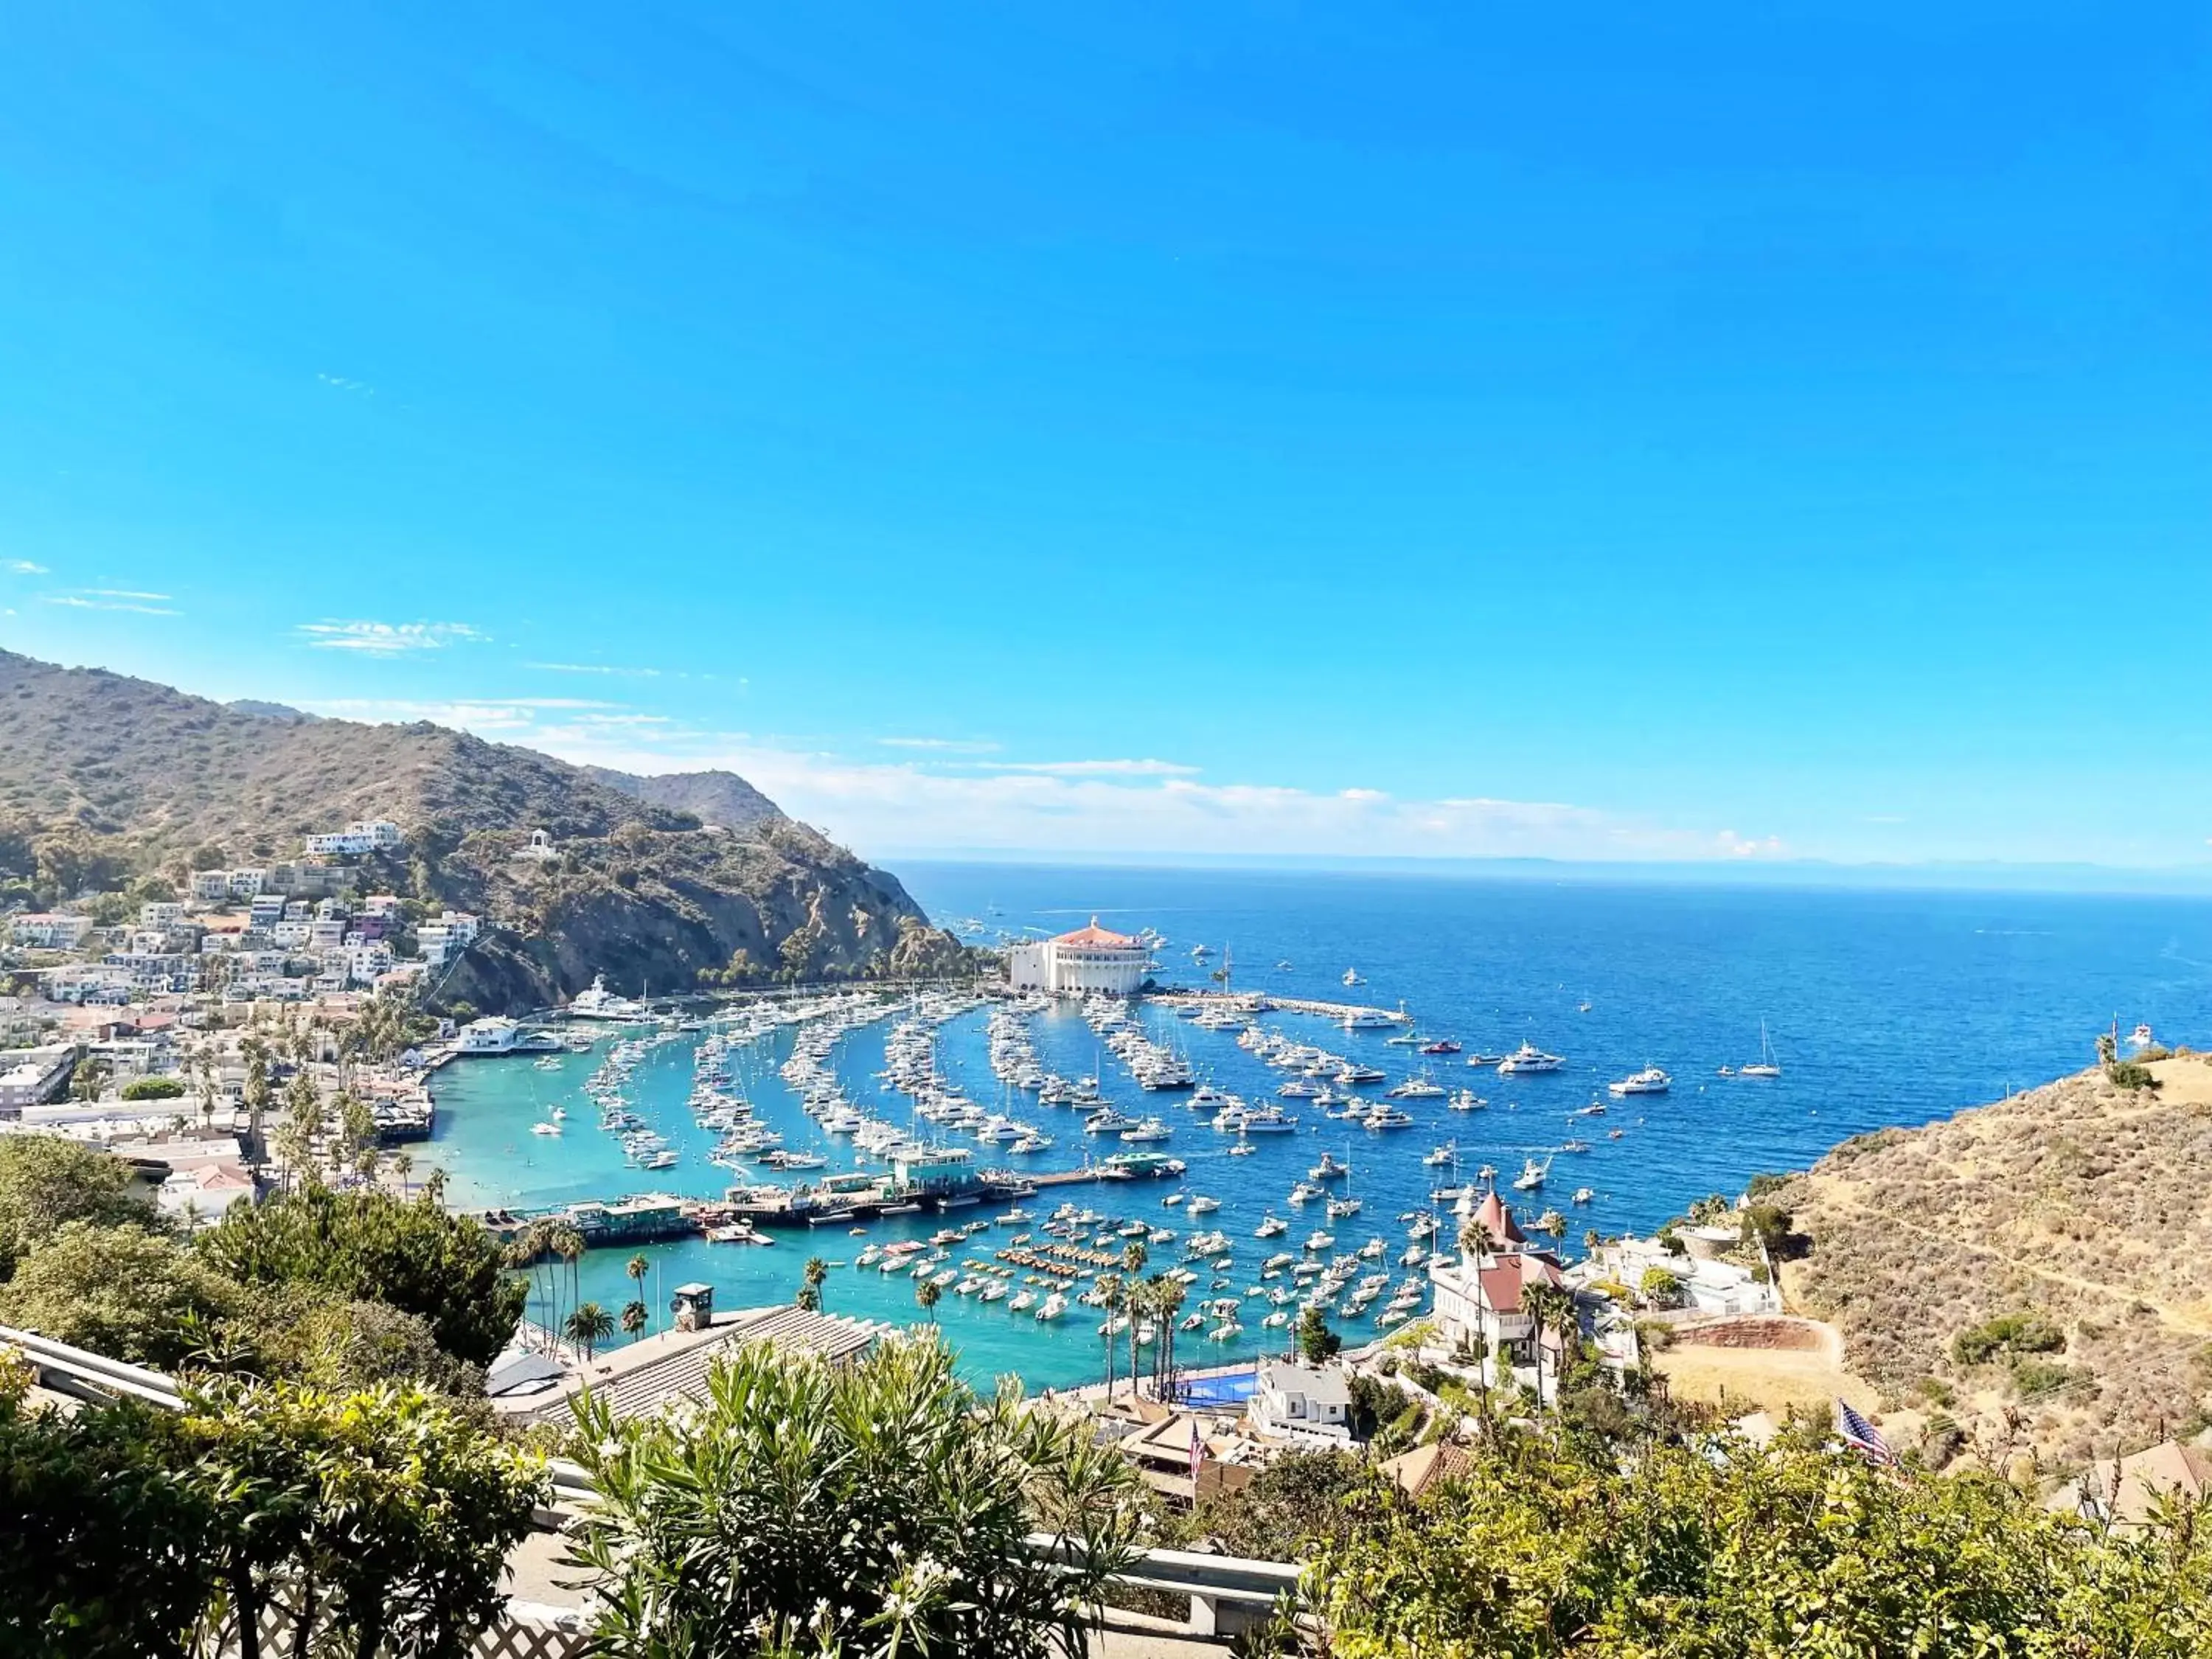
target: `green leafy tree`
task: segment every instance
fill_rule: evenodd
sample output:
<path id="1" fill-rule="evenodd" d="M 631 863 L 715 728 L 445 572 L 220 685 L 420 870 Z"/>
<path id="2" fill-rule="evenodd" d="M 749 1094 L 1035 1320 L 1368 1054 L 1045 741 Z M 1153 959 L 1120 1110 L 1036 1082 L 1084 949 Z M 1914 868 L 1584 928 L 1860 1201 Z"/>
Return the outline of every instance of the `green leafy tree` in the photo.
<path id="1" fill-rule="evenodd" d="M 507 1554 L 530 1529 L 532 1508 L 545 1494 L 542 1468 L 535 1458 L 483 1431 L 454 1404 L 416 1387 L 383 1388 L 349 1395 L 261 1383 L 228 1386 L 195 1399 L 189 1423 L 200 1446 L 196 1476 L 217 1500 L 203 1551 L 215 1566 L 234 1614 L 240 1659 L 262 1659 L 257 1626 L 261 1610 L 279 1594 L 294 1611 L 294 1629 L 321 1627 L 331 1650 L 362 1659 L 402 1654 L 428 1659 L 463 1659 L 506 1600 L 501 1583 Z"/>
<path id="2" fill-rule="evenodd" d="M 1900 1480 L 1847 1455 L 1798 1447 L 1652 1443 L 1631 1460 L 1540 1443 L 1477 1442 L 1464 1449 L 1470 1468 L 1413 1503 L 1342 1509 L 1340 1526 L 1314 1534 L 1301 1597 L 1328 1653 L 1346 1659 L 1405 1655 L 1564 1659 L 1620 1654 L 1698 1659 L 1917 1655 L 1931 1659 L 2179 1659 L 2212 1650 L 2212 1531 L 2178 1510 L 2142 1529 L 2112 1534 L 2049 1512 L 2001 1481 L 1974 1478 Z"/>
<path id="3" fill-rule="evenodd" d="M 168 1076 L 145 1076 L 132 1079 L 123 1085 L 118 1095 L 124 1100 L 132 1102 L 155 1101 L 182 1098 L 187 1091 L 185 1083 L 179 1078 Z"/>
<path id="4" fill-rule="evenodd" d="M 1328 1327 L 1322 1309 L 1309 1305 L 1302 1313 L 1295 1330 L 1295 1346 L 1307 1364 L 1318 1365 L 1339 1352 L 1342 1345 L 1340 1336 Z"/>
<path id="5" fill-rule="evenodd" d="M 609 1654 L 688 1659 L 793 1650 L 861 1659 L 929 1654 L 999 1659 L 1079 1651 L 1105 1580 L 1133 1561 L 1143 1510 L 1128 1464 L 1083 1425 L 1026 1409 L 1012 1388 L 981 1401 L 960 1382 L 950 1353 L 936 1340 L 892 1340 L 843 1367 L 766 1344 L 745 1346 L 715 1364 L 698 1408 L 684 1415 L 617 1419 L 599 1398 L 579 1401 L 577 1443 L 600 1498 L 576 1528 L 573 1562 L 600 1582 L 593 1633 Z M 1024 1540 L 1040 1531 L 1054 1540 L 1053 1559 L 1042 1559 Z"/>
<path id="6" fill-rule="evenodd" d="M 646 1331 L 649 1317 L 647 1304 L 642 1299 L 633 1299 L 625 1304 L 621 1318 L 621 1328 L 623 1333 L 634 1340 L 641 1336 Z"/>
<path id="7" fill-rule="evenodd" d="M 511 1339 L 528 1295 L 526 1283 L 510 1275 L 501 1248 L 478 1223 L 446 1212 L 432 1187 L 409 1200 L 374 1188 L 337 1194 L 318 1184 L 255 1204 L 234 1204 L 220 1224 L 200 1237 L 197 1247 L 205 1261 L 240 1281 L 260 1284 L 311 1283 L 347 1299 L 379 1301 L 422 1317 L 444 1352 L 472 1364 L 488 1365 Z"/>
<path id="8" fill-rule="evenodd" d="M 20 1262 L 12 1279 L 0 1291 L 0 1321 L 124 1360 L 159 1368 L 173 1368 L 197 1347 L 191 1327 L 216 1327 L 242 1304 L 244 1293 L 238 1283 L 168 1236 L 133 1222 L 110 1226 L 77 1219 L 64 1224 Z"/>
<path id="9" fill-rule="evenodd" d="M 0 1280 L 12 1274 L 18 1261 L 64 1224 L 76 1219 L 105 1226 L 135 1222 L 150 1230 L 155 1224 L 155 1206 L 134 1188 L 132 1171 L 118 1158 L 81 1143 L 56 1137 L 27 1134 L 0 1137 Z"/>
<path id="10" fill-rule="evenodd" d="M 104 1056 L 94 1054 L 79 1059 L 71 1073 L 69 1091 L 70 1097 L 73 1101 L 89 1102 L 100 1099 L 112 1074 L 112 1063 Z"/>
<path id="11" fill-rule="evenodd" d="M 215 1569 L 204 1547 L 215 1514 L 210 1495 L 191 1477 L 198 1450 L 181 1416 L 135 1404 L 61 1413 L 32 1408 L 19 1390 L 0 1389 L 0 1649 L 19 1659 L 189 1659 L 215 1584 Z"/>

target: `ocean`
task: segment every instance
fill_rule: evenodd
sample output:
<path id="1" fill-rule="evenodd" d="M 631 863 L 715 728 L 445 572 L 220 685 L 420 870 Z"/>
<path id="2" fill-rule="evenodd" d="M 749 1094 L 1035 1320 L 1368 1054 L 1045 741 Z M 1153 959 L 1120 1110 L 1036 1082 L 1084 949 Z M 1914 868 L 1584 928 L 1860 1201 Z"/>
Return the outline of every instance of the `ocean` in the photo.
<path id="1" fill-rule="evenodd" d="M 1565 1059 L 1559 1073 L 1516 1079 L 1386 1045 L 1386 1032 L 1345 1033 L 1314 1017 L 1277 1013 L 1267 1023 L 1403 1076 L 1425 1070 L 1448 1090 L 1472 1086 L 1487 1108 L 1459 1114 L 1437 1100 L 1407 1102 L 1414 1128 L 1373 1135 L 1287 1101 L 1306 1127 L 1237 1159 L 1180 1095 L 1144 1095 L 1073 1010 L 1038 1017 L 1033 1037 L 1046 1067 L 1073 1078 L 1101 1066 L 1107 1095 L 1133 1116 L 1157 1112 L 1176 1127 L 1166 1150 L 1191 1165 L 1182 1188 L 1222 1200 L 1206 1222 L 1236 1240 L 1235 1291 L 1257 1281 L 1261 1258 L 1327 1224 L 1340 1252 L 1381 1237 L 1395 1277 L 1409 1213 L 1447 1173 L 1420 1163 L 1432 1146 L 1454 1142 L 1464 1172 L 1487 1162 L 1509 1179 L 1528 1158 L 1554 1158 L 1549 1185 L 1522 1208 L 1561 1210 L 1571 1255 L 1586 1232 L 1648 1229 L 1708 1193 L 1735 1194 L 1754 1172 L 1802 1168 L 1850 1135 L 1920 1123 L 2082 1067 L 2100 1030 L 2148 1022 L 2166 1043 L 2202 1042 L 2212 1026 L 2212 901 L 2139 896 L 1729 885 L 1610 880 L 950 864 L 902 866 L 907 887 L 941 925 L 1059 933 L 1088 921 L 1164 933 L 1163 977 L 1200 986 L 1228 954 L 1236 988 L 1406 1007 L 1421 1031 L 1496 1054 L 1527 1040 Z M 629 1168 L 580 1091 L 597 1057 L 568 1057 L 554 1071 L 522 1058 L 461 1061 L 439 1074 L 437 1134 L 416 1163 L 445 1169 L 453 1204 L 537 1206 L 648 1189 L 717 1194 L 727 1182 L 687 1114 L 692 1042 L 658 1047 L 632 1078 L 633 1102 L 684 1154 L 678 1168 L 647 1175 Z M 810 1254 L 835 1262 L 823 1294 L 829 1310 L 903 1323 L 920 1318 L 908 1280 L 847 1266 L 866 1243 L 935 1231 L 932 1217 L 878 1223 L 863 1240 L 836 1229 L 786 1234 L 771 1248 L 685 1243 L 648 1247 L 645 1300 L 659 1310 L 678 1283 L 705 1280 L 723 1308 L 790 1298 Z M 1103 1369 L 1096 1312 L 1076 1304 L 1054 1326 L 946 1293 L 936 1315 L 978 1381 L 1012 1372 L 1034 1389 L 1097 1380 Z M 1150 1008 L 1146 1021 L 1218 1087 L 1250 1097 L 1270 1097 L 1283 1078 L 1218 1034 Z M 828 1144 L 775 1074 L 793 1039 L 787 1030 L 757 1050 L 744 1074 L 756 1107 L 797 1146 Z M 1060 1199 L 1188 1232 L 1164 1185 L 1079 1187 L 1029 1205 L 1041 1214 Z M 1285 1197 L 1325 1148 L 1352 1164 L 1362 1213 L 1336 1224 Z M 836 1060 L 852 1098 L 903 1115 L 904 1099 L 878 1092 L 887 1021 L 848 1036 Z M 944 1028 L 939 1061 L 979 1103 L 998 1109 L 978 1012 Z M 1254 1299 L 1233 1341 L 1178 1338 L 1184 1364 L 1221 1363 L 1280 1347 Z M 1073 1168 L 1087 1149 L 1075 1115 L 1016 1098 L 1018 1113 L 1056 1140 L 1036 1168 Z M 625 1251 L 591 1252 L 580 1268 L 584 1293 L 617 1311 L 633 1294 Z M 1672 1073 L 1671 1093 L 1608 1102 L 1605 1116 L 1576 1116 L 1613 1080 L 1653 1063 Z M 1718 1076 L 1758 1057 L 1762 1019 L 1784 1073 L 1773 1080 Z M 559 1139 L 528 1132 L 557 1103 L 574 1108 Z M 1251 1230 L 1270 1211 L 1292 1223 L 1286 1240 L 1257 1243 Z M 1149 1271 L 1182 1260 L 1179 1243 L 1159 1248 Z M 1571 1136 L 1589 1142 L 1586 1154 L 1555 1152 Z"/>

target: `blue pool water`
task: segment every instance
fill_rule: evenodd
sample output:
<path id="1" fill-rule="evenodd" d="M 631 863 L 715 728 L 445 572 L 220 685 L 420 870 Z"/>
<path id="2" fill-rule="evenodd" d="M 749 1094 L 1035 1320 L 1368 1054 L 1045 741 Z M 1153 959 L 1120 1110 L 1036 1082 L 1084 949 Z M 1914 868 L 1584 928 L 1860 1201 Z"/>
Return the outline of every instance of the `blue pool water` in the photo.
<path id="1" fill-rule="evenodd" d="M 1799 889 L 1382 875 L 924 864 L 901 872 L 911 891 L 940 923 L 1061 931 L 1097 915 L 1108 926 L 1159 927 L 1177 977 L 1200 983 L 1189 946 L 1231 947 L 1238 988 L 1407 1006 L 1422 1030 L 1495 1052 L 1528 1039 L 1568 1059 L 1561 1073 L 1516 1080 L 1385 1046 L 1382 1032 L 1347 1035 L 1307 1016 L 1271 1016 L 1284 1029 L 1402 1074 L 1426 1065 L 1447 1088 L 1469 1084 L 1491 1103 L 1478 1114 L 1412 1102 L 1415 1128 L 1374 1137 L 1292 1104 L 1312 1129 L 1237 1159 L 1178 1096 L 1143 1096 L 1110 1054 L 1102 1057 L 1108 1094 L 1132 1113 L 1158 1111 L 1177 1127 L 1169 1150 L 1192 1166 L 1183 1188 L 1223 1200 L 1206 1221 L 1237 1239 L 1236 1289 L 1258 1278 L 1254 1224 L 1269 1209 L 1291 1221 L 1291 1246 L 1324 1223 L 1317 1206 L 1290 1209 L 1285 1194 L 1324 1147 L 1352 1163 L 1364 1213 L 1333 1227 L 1340 1250 L 1381 1235 L 1393 1266 L 1406 1241 L 1399 1214 L 1424 1206 L 1434 1177 L 1421 1154 L 1454 1139 L 1467 1170 L 1486 1161 L 1509 1173 L 1576 1134 L 1593 1151 L 1558 1156 L 1542 1201 L 1569 1213 L 1571 1251 L 1585 1231 L 1647 1227 L 1710 1191 L 1735 1192 L 1753 1172 L 1802 1167 L 1851 1133 L 1920 1122 L 2086 1065 L 2099 1030 L 2148 1020 L 2167 1042 L 2203 1041 L 2212 1023 L 2212 901 L 2129 896 Z M 441 1074 L 439 1132 L 424 1160 L 448 1170 L 453 1203 L 541 1205 L 641 1189 L 714 1194 L 726 1182 L 684 1106 L 692 1074 L 690 1042 L 658 1048 L 632 1079 L 633 1102 L 685 1153 L 679 1167 L 647 1177 L 626 1167 L 579 1091 L 597 1059 L 574 1056 L 546 1072 L 523 1059 L 462 1062 Z M 1094 1380 L 1103 1370 L 1095 1314 L 1076 1306 L 1054 1327 L 946 1294 L 937 1314 L 975 1376 L 1016 1371 L 1034 1387 Z M 726 1306 L 790 1297 L 808 1254 L 848 1263 L 866 1241 L 828 1229 L 763 1249 L 690 1243 L 649 1248 L 646 1300 L 660 1308 L 674 1284 L 702 1278 Z M 1145 1017 L 1220 1087 L 1267 1095 L 1282 1079 L 1234 1044 L 1154 1008 Z M 830 1309 L 908 1322 L 918 1316 L 908 1280 L 839 1266 L 824 1292 Z M 794 1146 L 822 1141 L 775 1075 L 789 1033 L 763 1045 L 746 1068 L 747 1091 Z M 1072 1010 L 1037 1018 L 1035 1042 L 1047 1067 L 1075 1076 L 1102 1062 L 1091 1033 Z M 979 1102 L 998 1103 L 977 1013 L 945 1028 L 941 1060 Z M 905 1102 L 877 1091 L 886 1024 L 853 1033 L 836 1058 L 853 1097 L 892 1114 Z M 1159 1187 L 1080 1187 L 1066 1194 L 1102 1211 L 1189 1231 Z M 1612 1103 L 1604 1118 L 1568 1118 L 1617 1079 L 1650 1062 L 1674 1073 L 1670 1095 Z M 1039 1168 L 1072 1167 L 1086 1149 L 1073 1114 L 1029 1103 L 1019 1109 L 1057 1141 Z M 1263 1352 L 1262 1304 L 1249 1303 L 1244 1338 L 1220 1346 L 1183 1336 L 1180 1359 L 1218 1364 Z M 616 1309 L 631 1297 L 624 1251 L 586 1257 L 584 1292 Z M 1716 1069 L 1755 1058 L 1763 1018 L 1784 1072 L 1771 1082 L 1722 1079 Z M 528 1132 L 559 1103 L 580 1106 L 557 1141 Z M 921 1217 L 871 1228 L 874 1240 L 935 1231 L 942 1220 Z M 1354 992 L 1339 982 L 1348 966 L 1368 981 Z M 1581 1185 L 1597 1194 L 1586 1207 L 1567 1202 Z"/>

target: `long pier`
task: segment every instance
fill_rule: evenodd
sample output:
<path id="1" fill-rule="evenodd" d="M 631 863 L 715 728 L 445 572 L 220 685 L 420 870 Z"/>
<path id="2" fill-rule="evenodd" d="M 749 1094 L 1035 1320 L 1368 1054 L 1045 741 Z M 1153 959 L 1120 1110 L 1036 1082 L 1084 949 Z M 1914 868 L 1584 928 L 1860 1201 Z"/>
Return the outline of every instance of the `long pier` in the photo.
<path id="1" fill-rule="evenodd" d="M 1237 1012 L 1255 997 L 1274 1009 L 1316 1015 L 1336 1022 L 1355 1016 L 1384 1018 L 1402 1025 L 1414 1023 L 1402 1005 L 1395 1009 L 1318 999 L 1283 996 L 1272 993 L 1186 990 L 1151 993 L 1146 1000 L 1169 1006 L 1221 1007 Z"/>

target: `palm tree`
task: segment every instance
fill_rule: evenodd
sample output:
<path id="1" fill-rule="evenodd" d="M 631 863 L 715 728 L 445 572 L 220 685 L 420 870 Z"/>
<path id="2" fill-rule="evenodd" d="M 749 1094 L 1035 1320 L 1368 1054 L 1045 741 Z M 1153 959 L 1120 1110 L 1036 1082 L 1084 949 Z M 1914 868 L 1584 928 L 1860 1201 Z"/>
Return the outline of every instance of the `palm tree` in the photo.
<path id="1" fill-rule="evenodd" d="M 613 1317 L 596 1302 L 586 1301 L 578 1304 L 565 1323 L 565 1334 L 582 1349 L 586 1364 L 592 1362 L 597 1345 L 613 1334 L 616 1326 Z"/>
<path id="2" fill-rule="evenodd" d="M 580 1288 L 579 1278 L 579 1262 L 586 1247 L 582 1234 L 573 1226 L 562 1226 L 556 1231 L 552 1240 L 552 1249 L 568 1266 L 569 1279 L 569 1300 L 572 1306 L 580 1306 Z"/>
<path id="3" fill-rule="evenodd" d="M 821 1307 L 821 1288 L 828 1274 L 828 1262 L 819 1256 L 809 1257 L 804 1267 L 801 1288 L 797 1299 L 799 1306 L 810 1311 L 819 1311 Z"/>
<path id="4" fill-rule="evenodd" d="M 1535 1364 L 1540 1415 L 1543 1407 L 1544 1361 L 1544 1336 L 1547 1332 L 1565 1337 L 1566 1327 L 1575 1322 L 1574 1303 L 1569 1292 L 1544 1282 L 1523 1287 L 1521 1297 L 1522 1310 L 1530 1318 L 1535 1340 Z"/>
<path id="5" fill-rule="evenodd" d="M 641 1253 L 633 1255 L 628 1261 L 625 1271 L 635 1287 L 634 1305 L 645 1308 L 646 1304 L 642 1295 L 643 1283 L 651 1266 L 647 1256 Z"/>
<path id="6" fill-rule="evenodd" d="M 1121 1257 L 1127 1282 L 1126 1295 L 1129 1318 L 1129 1377 L 1133 1397 L 1137 1394 L 1139 1329 L 1148 1299 L 1138 1278 L 1148 1259 L 1148 1250 L 1143 1241 L 1132 1239 L 1123 1249 Z"/>
<path id="7" fill-rule="evenodd" d="M 1180 1279 L 1164 1273 L 1154 1280 L 1152 1296 L 1159 1323 L 1160 1350 L 1155 1370 L 1156 1398 L 1164 1397 L 1165 1384 L 1174 1375 L 1174 1348 L 1176 1337 L 1176 1319 L 1186 1299 L 1186 1286 Z"/>
<path id="8" fill-rule="evenodd" d="M 391 1169 L 400 1182 L 403 1198 L 408 1195 L 410 1177 L 413 1165 L 412 1155 L 403 1150 L 392 1155 L 389 1160 Z"/>
<path id="9" fill-rule="evenodd" d="M 1113 1319 L 1123 1305 L 1124 1295 L 1122 1281 L 1118 1274 L 1109 1273 L 1100 1276 L 1097 1286 L 1100 1298 L 1100 1304 L 1106 1317 L 1101 1327 L 1105 1348 L 1107 1400 L 1110 1402 L 1113 1396 L 1115 1371 L 1115 1348 L 1112 1328 Z"/>
<path id="10" fill-rule="evenodd" d="M 921 1278 L 915 1281 L 915 1292 L 917 1303 L 928 1315 L 933 1324 L 936 1319 L 935 1310 L 941 1297 L 941 1288 L 933 1279 Z"/>
<path id="11" fill-rule="evenodd" d="M 646 1303 L 641 1299 L 633 1299 L 626 1304 L 621 1317 L 621 1328 L 625 1334 L 635 1340 L 643 1333 L 647 1323 L 648 1313 Z"/>

